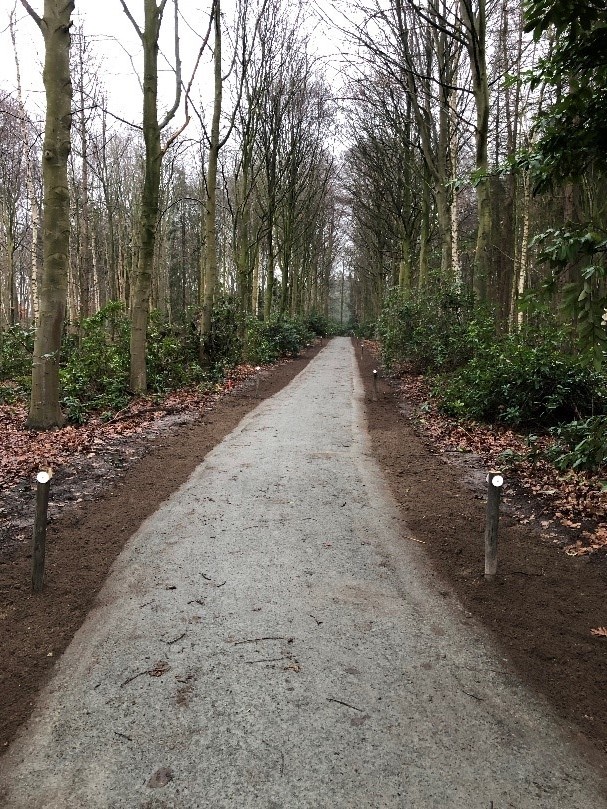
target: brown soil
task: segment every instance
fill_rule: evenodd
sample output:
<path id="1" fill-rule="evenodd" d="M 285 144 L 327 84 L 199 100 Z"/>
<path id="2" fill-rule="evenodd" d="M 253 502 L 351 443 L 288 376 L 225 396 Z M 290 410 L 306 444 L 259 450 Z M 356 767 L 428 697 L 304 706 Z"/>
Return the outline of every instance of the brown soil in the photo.
<path id="1" fill-rule="evenodd" d="M 319 343 L 296 359 L 281 363 L 261 375 L 257 396 L 252 379 L 219 398 L 196 417 L 189 415 L 165 419 L 139 436 L 120 439 L 89 461 L 77 461 L 73 468 L 62 468 L 53 478 L 50 503 L 44 590 L 38 596 L 31 593 L 31 524 L 35 494 L 27 481 L 3 495 L 3 511 L 10 513 L 0 530 L 0 645 L 4 662 L 0 670 L 0 753 L 7 748 L 18 726 L 29 716 L 38 689 L 47 681 L 56 658 L 62 653 L 87 614 L 111 566 L 126 541 L 147 517 L 187 479 L 206 454 L 235 428 L 244 415 L 290 382 L 322 347 Z"/>
<path id="2" fill-rule="evenodd" d="M 450 464 L 416 428 L 405 412 L 396 387 L 380 377 L 378 401 L 372 401 L 372 371 L 378 360 L 367 346 L 361 359 L 359 347 L 356 352 L 366 388 L 368 421 L 374 450 L 415 540 L 422 541 L 432 565 L 470 615 L 489 630 L 523 681 L 548 701 L 554 711 L 571 727 L 572 731 L 599 767 L 607 767 L 607 638 L 591 636 L 590 629 L 606 625 L 607 557 L 568 558 L 558 539 L 546 543 L 529 525 L 518 525 L 513 515 L 502 515 L 499 531 L 500 561 L 495 582 L 484 581 L 485 488 L 477 483 L 485 477 L 473 468 L 462 470 L 462 463 L 474 464 L 473 458 Z"/>
<path id="3" fill-rule="evenodd" d="M 567 558 L 560 545 L 543 542 L 530 526 L 519 526 L 513 517 L 503 516 L 500 528 L 500 569 L 495 583 L 486 583 L 483 576 L 484 497 L 473 458 L 467 457 L 468 470 L 448 463 L 405 415 L 395 389 L 387 379 L 379 379 L 379 401 L 372 402 L 371 372 L 377 361 L 367 349 L 359 362 L 367 390 L 367 413 L 374 448 L 414 538 L 423 542 L 430 561 L 466 610 L 489 629 L 525 682 L 548 700 L 555 711 L 568 724 L 601 768 L 607 763 L 607 639 L 590 636 L 590 628 L 607 625 L 605 602 L 607 576 L 606 559 Z M 0 551 L 0 641 L 5 665 L 0 670 L 0 751 L 8 746 L 19 724 L 28 717 L 35 695 L 51 674 L 53 664 L 82 622 L 111 565 L 127 539 L 164 499 L 180 486 L 209 451 L 258 403 L 250 382 L 218 400 L 197 419 L 176 426 L 172 420 L 139 437 L 126 439 L 108 450 L 107 457 L 64 472 L 53 481 L 54 516 L 49 526 L 45 588 L 39 597 L 30 593 L 31 554 L 25 536 L 32 535 L 26 512 L 31 512 L 33 496 L 29 483 L 12 492 L 10 506 L 13 518 L 12 536 L 4 536 Z M 296 360 L 272 369 L 260 383 L 259 398 L 269 397 L 290 381 L 319 349 L 319 345 Z M 106 491 L 103 486 L 109 469 L 112 482 Z"/>

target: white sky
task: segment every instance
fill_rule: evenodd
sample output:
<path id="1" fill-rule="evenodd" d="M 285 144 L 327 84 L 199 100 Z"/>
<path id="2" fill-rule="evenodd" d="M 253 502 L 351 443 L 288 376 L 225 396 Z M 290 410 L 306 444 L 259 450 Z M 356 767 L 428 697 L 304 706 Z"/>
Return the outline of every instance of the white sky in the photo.
<path id="1" fill-rule="evenodd" d="M 112 112 L 138 124 L 141 114 L 141 94 L 133 66 L 140 72 L 142 60 L 139 40 L 130 22 L 125 15 L 118 0 L 76 0 L 76 9 L 73 16 L 75 27 L 82 25 L 85 34 L 92 44 L 93 67 L 109 98 L 109 107 Z M 43 43 L 41 33 L 19 2 L 16 9 L 17 21 L 16 34 L 23 88 L 27 108 L 37 117 L 42 118 L 44 113 L 44 94 L 42 82 Z M 16 71 L 7 18 L 15 0 L 0 0 L 6 11 L 0 11 L 0 89 L 12 91 L 16 88 Z M 208 23 L 208 10 L 195 0 L 183 0 L 180 4 L 184 18 L 192 27 L 205 30 Z M 185 78 L 192 69 L 192 62 L 198 49 L 197 39 L 184 23 L 180 35 Z M 161 50 L 171 59 L 173 48 L 172 5 L 167 3 L 162 30 Z M 174 77 L 166 69 L 163 74 L 166 80 L 161 86 L 169 104 L 169 82 L 174 88 Z M 130 0 L 130 8 L 137 21 L 142 23 L 141 0 Z M 199 82 L 204 80 L 209 71 L 208 60 L 199 68 Z M 42 15 L 42 0 L 30 0 L 34 9 Z M 161 57 L 159 64 L 161 71 L 166 67 Z"/>
<path id="2" fill-rule="evenodd" d="M 73 19 L 76 26 L 82 25 L 85 35 L 92 41 L 93 67 L 108 96 L 108 107 L 111 112 L 138 125 L 141 115 L 141 92 L 133 67 L 140 71 L 142 59 L 139 39 L 123 11 L 119 0 L 77 0 Z M 31 115 L 39 120 L 44 119 L 44 93 L 42 81 L 43 44 L 41 32 L 18 1 L 16 7 L 16 35 L 25 104 Z M 200 36 L 206 32 L 211 0 L 180 0 L 180 34 L 184 81 L 188 81 L 200 43 Z M 0 91 L 14 92 L 16 88 L 16 71 L 8 22 L 15 0 L 0 0 Z M 309 3 L 310 13 L 305 15 L 308 25 L 314 29 L 313 39 L 314 47 L 326 60 L 328 71 L 334 80 L 340 58 L 336 34 L 314 16 L 314 7 Z M 209 49 L 199 67 L 193 98 L 211 99 L 209 89 L 212 78 Z M 173 61 L 173 3 L 167 2 L 162 29 L 161 52 Z M 167 106 L 172 103 L 174 88 L 174 75 L 161 55 L 159 62 L 161 73 L 160 97 Z M 129 0 L 129 8 L 139 23 L 143 23 L 143 0 Z M 32 7 L 42 16 L 43 0 L 30 0 Z M 221 12 L 229 19 L 231 2 L 224 0 Z"/>

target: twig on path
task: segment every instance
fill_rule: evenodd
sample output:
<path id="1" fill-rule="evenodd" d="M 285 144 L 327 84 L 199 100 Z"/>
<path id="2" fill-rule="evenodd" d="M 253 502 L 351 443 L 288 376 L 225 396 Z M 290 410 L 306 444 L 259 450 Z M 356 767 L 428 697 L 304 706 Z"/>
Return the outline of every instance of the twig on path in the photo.
<path id="1" fill-rule="evenodd" d="M 477 695 L 466 691 L 462 689 L 462 693 L 478 701 L 484 701 L 484 698 L 480 697 Z"/>
<path id="2" fill-rule="evenodd" d="M 171 640 L 164 642 L 168 645 L 171 645 L 175 643 L 176 643 L 184 638 L 187 632 L 183 632 L 182 634 L 175 638 Z"/>
<path id="3" fill-rule="evenodd" d="M 425 541 L 421 540 L 418 539 L 414 537 L 408 536 L 409 537 L 405 537 L 411 541 L 421 544 L 426 544 Z"/>
<path id="4" fill-rule="evenodd" d="M 242 640 L 233 642 L 233 645 L 239 645 L 258 642 L 263 641 L 288 640 L 283 636 L 266 636 L 264 637 L 260 637 L 249 639 Z M 288 639 L 290 643 L 293 639 Z"/>
<path id="5" fill-rule="evenodd" d="M 122 683 L 121 682 L 121 687 L 122 687 L 128 684 L 137 678 L 144 675 L 148 673 L 148 670 L 143 670 L 145 671 L 141 671 L 130 677 Z"/>
<path id="6" fill-rule="evenodd" d="M 322 625 L 324 622 L 321 620 L 317 619 L 314 615 L 310 614 L 309 613 L 309 617 L 313 618 L 318 626 Z"/>
<path id="7" fill-rule="evenodd" d="M 193 604 L 197 604 L 201 606 L 206 606 L 206 600 L 204 597 L 186 602 L 190 605 Z"/>
<path id="8" fill-rule="evenodd" d="M 333 698 L 327 698 L 327 701 L 339 704 L 346 707 L 353 709 L 359 712 L 365 712 L 361 709 L 357 707 L 343 701 Z"/>
<path id="9" fill-rule="evenodd" d="M 116 731 L 114 731 L 114 734 L 129 741 L 130 742 L 134 741 L 133 740 L 131 737 L 123 733 Z"/>
<path id="10" fill-rule="evenodd" d="M 285 658 L 281 656 L 277 658 L 267 659 L 251 660 L 245 661 L 247 664 L 262 663 L 279 662 L 285 660 Z"/>
<path id="11" fill-rule="evenodd" d="M 201 573 L 202 578 L 206 581 L 213 584 L 218 588 L 224 586 L 227 582 L 227 580 L 226 580 L 220 584 L 217 584 L 212 578 L 208 576 L 203 573 Z"/>
<path id="12" fill-rule="evenodd" d="M 533 577 L 542 577 L 546 574 L 543 569 L 540 573 L 533 572 L 523 571 L 514 570 L 516 571 L 505 571 L 502 575 L 506 576 L 507 575 L 521 575 Z"/>
<path id="13" fill-rule="evenodd" d="M 160 661 L 151 668 L 136 673 L 123 682 L 120 687 L 124 686 L 135 680 L 137 678 L 146 674 L 152 677 L 160 677 L 170 670 L 169 664 L 165 661 Z"/>

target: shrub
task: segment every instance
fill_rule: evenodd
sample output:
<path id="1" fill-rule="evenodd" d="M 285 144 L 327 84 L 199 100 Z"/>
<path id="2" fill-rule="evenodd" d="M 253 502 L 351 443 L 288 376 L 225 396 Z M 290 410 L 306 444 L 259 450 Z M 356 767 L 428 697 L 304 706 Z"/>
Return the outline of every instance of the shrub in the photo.
<path id="1" fill-rule="evenodd" d="M 222 376 L 225 370 L 236 366 L 242 360 L 243 348 L 242 342 L 239 336 L 240 326 L 237 301 L 227 295 L 218 299 L 214 305 L 211 323 L 211 332 L 206 346 L 210 357 L 214 376 Z"/>
<path id="2" fill-rule="evenodd" d="M 353 328 L 351 324 L 342 324 L 322 314 L 316 312 L 312 312 L 304 318 L 304 323 L 308 331 L 314 335 L 322 337 L 343 336 L 351 336 L 353 333 Z"/>
<path id="3" fill-rule="evenodd" d="M 60 377 L 62 389 L 62 403 L 67 408 L 68 419 L 82 423 L 90 412 L 102 410 L 114 411 L 125 406 L 130 398 L 129 387 L 129 348 L 130 326 L 122 304 L 117 302 L 110 302 L 95 315 L 83 321 L 80 339 L 73 335 L 65 338 L 61 355 L 66 358 L 60 369 Z"/>
<path id="4" fill-rule="evenodd" d="M 557 439 L 555 444 L 547 453 L 549 458 L 560 471 L 568 469 L 594 471 L 607 464 L 607 416 L 601 415 L 560 425 L 551 430 L 552 435 Z"/>
<path id="5" fill-rule="evenodd" d="M 562 336 L 555 330 L 553 333 L 534 336 L 527 334 L 510 336 L 484 349 L 459 370 L 448 376 L 443 375 L 436 380 L 435 393 L 442 409 L 452 415 L 491 422 L 500 422 L 516 426 L 550 426 L 604 411 L 604 380 L 596 371 L 580 365 L 576 358 L 564 354 Z"/>
<path id="6" fill-rule="evenodd" d="M 310 344 L 314 338 L 314 334 L 303 320 L 296 318 L 284 318 L 274 318 L 266 322 L 251 317 L 247 324 L 247 338 L 246 357 L 249 362 L 262 364 L 272 362 L 283 356 L 297 356 L 303 347 Z"/>
<path id="7" fill-rule="evenodd" d="M 378 324 L 378 331 L 382 346 L 382 360 L 388 368 L 408 360 L 418 372 L 436 372 L 456 369 L 494 340 L 495 326 L 491 314 L 479 307 L 474 308 L 471 297 L 465 293 L 446 288 L 436 293 L 404 294 L 396 289 L 390 292 L 385 302 Z"/>
<path id="8" fill-rule="evenodd" d="M 0 331 L 0 403 L 10 403 L 26 396 L 31 388 L 31 372 L 34 336 L 34 330 L 15 325 L 4 331 Z"/>

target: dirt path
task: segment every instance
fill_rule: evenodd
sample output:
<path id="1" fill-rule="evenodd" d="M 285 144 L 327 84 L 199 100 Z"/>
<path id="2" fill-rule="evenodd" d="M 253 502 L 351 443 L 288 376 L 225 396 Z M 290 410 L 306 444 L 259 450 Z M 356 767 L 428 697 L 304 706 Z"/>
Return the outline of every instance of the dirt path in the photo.
<path id="1" fill-rule="evenodd" d="M 407 807 L 593 809 L 605 806 L 600 778 L 582 763 L 563 726 L 514 679 L 492 646 L 428 574 L 425 553 L 405 528 L 369 450 L 361 407 L 362 391 L 349 340 L 335 339 L 293 383 L 253 412 L 209 454 L 184 486 L 157 511 L 128 542 L 91 613 L 57 667 L 56 675 L 30 720 L 0 764 L 4 806 L 11 808 L 151 807 Z"/>
<path id="2" fill-rule="evenodd" d="M 9 527 L 2 531 L 0 546 L 0 647 L 4 656 L 0 671 L 0 752 L 6 751 L 19 725 L 28 717 L 38 691 L 52 671 L 56 660 L 68 645 L 94 601 L 115 558 L 129 538 L 149 515 L 187 479 L 198 464 L 262 399 L 270 397 L 290 382 L 322 347 L 318 344 L 297 358 L 282 362 L 263 373 L 257 392 L 252 381 L 217 399 L 196 417 L 186 413 L 180 426 L 174 426 L 175 419 L 166 420 L 137 436 L 115 442 L 100 460 L 98 456 L 89 462 L 80 460 L 76 467 L 60 469 L 53 479 L 44 592 L 39 597 L 31 594 L 31 522 L 34 506 L 34 492 L 29 482 L 1 497 L 3 507 L 10 512 Z"/>
<path id="3" fill-rule="evenodd" d="M 500 522 L 500 565 L 496 582 L 488 586 L 484 580 L 483 537 L 485 518 L 485 487 L 463 481 L 483 480 L 482 470 L 448 462 L 432 443 L 419 434 L 404 413 L 394 387 L 381 378 L 379 401 L 371 401 L 371 374 L 378 361 L 368 349 L 362 358 L 357 350 L 360 371 L 366 383 L 368 422 L 374 450 L 409 528 L 414 532 L 439 575 L 470 615 L 489 630 L 505 656 L 516 668 L 519 676 L 549 703 L 584 744 L 585 752 L 604 772 L 607 766 L 607 639 L 592 636 L 589 629 L 607 624 L 607 569 L 605 555 L 594 558 L 570 558 L 563 553 L 562 544 L 543 540 L 530 524 L 522 525 L 505 513 Z"/>

